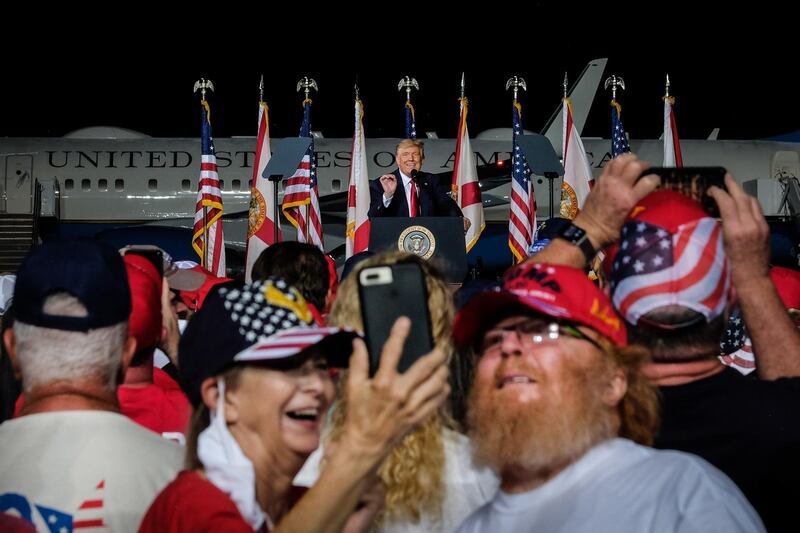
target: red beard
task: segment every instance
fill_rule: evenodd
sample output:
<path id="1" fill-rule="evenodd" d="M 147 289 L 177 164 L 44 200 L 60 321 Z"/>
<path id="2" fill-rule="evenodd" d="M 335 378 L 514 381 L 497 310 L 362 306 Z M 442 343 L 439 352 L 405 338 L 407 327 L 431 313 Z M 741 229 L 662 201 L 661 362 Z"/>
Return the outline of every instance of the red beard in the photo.
<path id="1" fill-rule="evenodd" d="M 502 476 L 523 471 L 532 472 L 546 472 L 560 469 L 576 460 L 596 444 L 615 436 L 614 412 L 599 399 L 607 380 L 603 379 L 601 368 L 577 368 L 573 366 L 568 374 L 569 381 L 564 399 L 548 393 L 546 382 L 533 385 L 541 388 L 533 401 L 520 401 L 519 391 L 513 388 L 499 389 L 494 379 L 489 383 L 475 381 L 470 391 L 468 402 L 469 435 L 472 441 L 475 464 L 489 467 Z"/>

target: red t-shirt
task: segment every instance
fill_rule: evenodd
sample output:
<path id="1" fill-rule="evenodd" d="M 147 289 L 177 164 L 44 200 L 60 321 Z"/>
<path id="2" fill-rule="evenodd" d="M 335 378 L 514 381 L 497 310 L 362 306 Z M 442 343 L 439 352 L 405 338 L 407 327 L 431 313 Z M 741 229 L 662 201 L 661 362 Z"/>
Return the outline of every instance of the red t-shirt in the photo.
<path id="1" fill-rule="evenodd" d="M 252 529 L 239 512 L 234 502 L 222 491 L 210 482 L 194 471 L 182 471 L 156 498 L 148 510 L 139 528 L 139 533 L 148 533 L 211 532 L 252 533 Z M 295 503 L 307 490 L 303 487 L 293 487 L 292 499 Z M 260 528 L 259 533 L 270 533 L 266 523 Z"/>
<path id="2" fill-rule="evenodd" d="M 211 532 L 252 533 L 253 530 L 240 514 L 235 504 L 226 494 L 196 472 L 190 471 L 183 471 L 156 497 L 144 517 L 139 529 L 139 533 L 202 532 Z M 265 525 L 261 532 L 269 532 Z"/>
<path id="3" fill-rule="evenodd" d="M 185 436 L 191 415 L 191 406 L 178 385 L 166 373 L 159 369 L 154 369 L 153 384 L 142 387 L 128 386 L 123 385 L 118 388 L 117 392 L 121 413 L 143 426 L 169 439 L 182 441 L 181 444 L 185 444 Z"/>

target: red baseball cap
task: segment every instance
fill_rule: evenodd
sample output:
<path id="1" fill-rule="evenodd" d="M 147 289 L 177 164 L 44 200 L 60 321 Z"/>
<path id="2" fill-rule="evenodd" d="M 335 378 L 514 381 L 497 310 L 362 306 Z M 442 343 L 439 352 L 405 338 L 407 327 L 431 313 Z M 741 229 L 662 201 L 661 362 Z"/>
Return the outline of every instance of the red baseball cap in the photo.
<path id="1" fill-rule="evenodd" d="M 800 272 L 782 267 L 775 266 L 770 269 L 770 276 L 783 303 L 785 308 L 790 309 L 800 309 Z"/>
<path id="2" fill-rule="evenodd" d="M 204 300 L 215 285 L 231 281 L 231 278 L 223 277 L 216 277 L 198 265 L 187 269 L 179 269 L 167 276 L 167 280 L 171 289 L 179 291 L 180 298 L 186 306 L 195 311 L 202 307 Z"/>
<path id="3" fill-rule="evenodd" d="M 515 305 L 527 307 L 544 315 L 588 326 L 620 346 L 627 345 L 627 333 L 624 323 L 614 309 L 610 300 L 597 286 L 590 281 L 583 270 L 561 265 L 535 263 L 518 266 L 507 273 L 502 286 L 479 294 L 472 298 L 456 316 L 454 324 L 453 334 L 456 346 L 468 346 L 504 308 Z"/>
<path id="4" fill-rule="evenodd" d="M 129 334 L 137 340 L 137 351 L 155 347 L 161 338 L 162 326 L 161 300 L 162 280 L 159 273 L 151 262 L 143 256 L 132 254 L 125 254 L 123 258 L 127 273 L 130 288 L 132 308 L 129 318 Z"/>

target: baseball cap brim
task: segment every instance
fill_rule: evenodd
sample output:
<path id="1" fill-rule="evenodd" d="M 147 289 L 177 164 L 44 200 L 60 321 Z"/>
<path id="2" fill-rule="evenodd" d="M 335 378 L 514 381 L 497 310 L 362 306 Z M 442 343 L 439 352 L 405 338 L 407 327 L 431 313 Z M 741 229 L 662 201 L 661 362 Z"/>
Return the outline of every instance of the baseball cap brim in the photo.
<path id="1" fill-rule="evenodd" d="M 552 303 L 528 296 L 522 296 L 506 291 L 492 291 L 479 294 L 472 298 L 456 316 L 454 323 L 453 336 L 455 344 L 460 347 L 466 347 L 473 343 L 486 327 L 501 317 L 503 311 L 519 306 L 531 309 L 547 316 L 568 320 L 572 318 L 568 310 Z"/>
<path id="2" fill-rule="evenodd" d="M 292 359 L 302 359 L 314 352 L 321 353 L 325 356 L 330 366 L 338 368 L 347 368 L 352 350 L 352 340 L 357 337 L 362 337 L 359 333 L 349 328 L 327 327 L 296 328 L 280 332 L 260 341 L 238 353 L 234 358 L 234 362 L 241 363 L 267 361 L 286 361 Z"/>

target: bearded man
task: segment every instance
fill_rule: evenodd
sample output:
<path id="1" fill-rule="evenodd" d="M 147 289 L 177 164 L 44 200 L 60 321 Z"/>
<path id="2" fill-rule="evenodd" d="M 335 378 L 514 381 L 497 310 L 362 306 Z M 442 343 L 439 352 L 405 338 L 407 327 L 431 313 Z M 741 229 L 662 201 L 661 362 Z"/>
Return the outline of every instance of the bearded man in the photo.
<path id="1" fill-rule="evenodd" d="M 479 294 L 455 317 L 454 336 L 457 346 L 477 357 L 468 406 L 469 434 L 473 444 L 475 463 L 491 467 L 501 477 L 501 488 L 493 499 L 475 512 L 459 527 L 462 532 L 504 531 L 591 532 L 764 531 L 761 520 L 734 484 L 722 473 L 703 460 L 687 453 L 649 449 L 658 423 L 658 402 L 655 390 L 640 373 L 640 366 L 649 359 L 646 350 L 628 346 L 625 325 L 606 296 L 590 282 L 582 269 L 547 264 L 527 264 L 509 272 L 500 290 Z"/>

